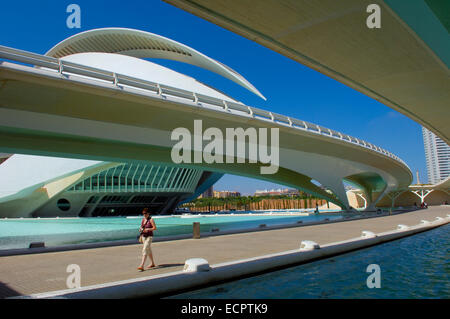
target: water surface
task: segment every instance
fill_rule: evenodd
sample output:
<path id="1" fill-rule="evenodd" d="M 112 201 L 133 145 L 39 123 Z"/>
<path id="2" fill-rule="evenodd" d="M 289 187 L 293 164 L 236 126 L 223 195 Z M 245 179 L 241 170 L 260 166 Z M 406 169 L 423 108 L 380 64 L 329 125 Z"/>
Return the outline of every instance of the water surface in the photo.
<path id="1" fill-rule="evenodd" d="M 365 249 L 311 263 L 237 281 L 174 296 L 171 298 L 222 298 L 237 299 L 241 298 L 284 299 L 333 298 L 386 298 L 390 299 L 433 298 L 450 299 L 450 225 L 448 224 L 433 230 Z M 369 275 L 366 271 L 369 264 L 379 264 L 381 273 L 381 287 L 369 289 L 366 282 Z"/>
<path id="2" fill-rule="evenodd" d="M 12 219 L 0 219 L 0 249 L 25 248 L 32 242 L 42 241 L 48 246 L 106 241 L 134 239 L 138 236 L 138 231 L 142 217 L 105 217 L 83 218 L 34 218 Z M 270 213 L 254 215 L 257 212 L 238 212 L 247 214 L 243 216 L 238 216 L 230 213 L 222 215 L 160 216 L 153 216 L 158 229 L 153 235 L 157 237 L 186 234 L 192 234 L 192 222 L 200 222 L 200 232 L 209 232 L 214 229 L 225 230 L 233 230 L 251 228 L 255 228 L 262 224 L 269 226 L 277 225 L 294 224 L 299 221 L 308 222 L 320 221 L 326 218 L 331 220 L 342 218 L 342 214 L 334 213 L 324 213 L 307 216 L 294 215 L 282 216 L 270 215 Z"/>

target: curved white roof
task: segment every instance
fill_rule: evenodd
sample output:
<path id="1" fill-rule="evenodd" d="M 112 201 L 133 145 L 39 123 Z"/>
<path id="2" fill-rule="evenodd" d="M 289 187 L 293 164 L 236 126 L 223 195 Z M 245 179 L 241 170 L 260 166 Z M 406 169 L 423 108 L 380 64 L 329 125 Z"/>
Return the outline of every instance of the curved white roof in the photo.
<path id="1" fill-rule="evenodd" d="M 250 83 L 241 75 L 227 66 L 185 45 L 170 39 L 151 33 L 138 30 L 123 28 L 103 28 L 88 31 L 77 34 L 62 41 L 46 53 L 46 55 L 59 58 L 78 53 L 89 52 L 93 52 L 116 53 L 141 58 L 159 58 L 173 60 L 190 64 L 203 68 L 223 76 L 242 86 L 264 99 L 266 98 Z"/>
<path id="2" fill-rule="evenodd" d="M 104 53 L 79 53 L 60 58 L 61 60 L 71 62 L 104 70 L 124 75 L 181 89 L 233 102 L 237 101 L 218 91 L 210 87 L 199 82 L 193 78 L 167 68 L 149 61 L 140 59 L 133 57 L 118 54 Z"/>
<path id="3" fill-rule="evenodd" d="M 436 189 L 450 189 L 450 176 L 445 179 L 435 184 L 414 185 L 410 185 L 409 188 L 413 190 L 418 190 L 425 189 L 423 190 Z"/>
<path id="4" fill-rule="evenodd" d="M 34 190 L 37 185 L 42 185 L 46 182 L 54 180 L 84 169 L 104 163 L 99 161 L 49 157 L 45 156 L 38 156 L 15 154 L 11 158 L 0 165 L 0 174 L 1 178 L 0 189 L 0 201 L 6 200 L 6 196 L 10 196 L 22 192 L 27 192 L 30 188 Z"/>

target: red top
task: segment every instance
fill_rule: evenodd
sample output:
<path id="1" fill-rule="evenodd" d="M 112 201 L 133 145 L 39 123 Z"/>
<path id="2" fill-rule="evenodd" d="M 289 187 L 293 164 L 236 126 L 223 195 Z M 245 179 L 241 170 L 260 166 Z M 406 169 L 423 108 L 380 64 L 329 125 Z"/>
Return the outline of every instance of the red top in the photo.
<path id="1" fill-rule="evenodd" d="M 144 237 L 154 236 L 153 235 L 153 231 L 149 231 L 146 229 L 151 228 L 153 228 L 153 226 L 151 222 L 151 218 L 150 216 L 147 220 L 145 217 L 142 219 L 141 226 L 143 229 L 143 233 L 142 233 Z"/>

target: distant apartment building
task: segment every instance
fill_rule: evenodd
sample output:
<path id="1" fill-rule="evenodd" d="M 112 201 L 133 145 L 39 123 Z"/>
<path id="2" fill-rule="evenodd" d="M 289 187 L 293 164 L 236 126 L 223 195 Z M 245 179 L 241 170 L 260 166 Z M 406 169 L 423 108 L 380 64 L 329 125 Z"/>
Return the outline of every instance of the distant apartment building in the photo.
<path id="1" fill-rule="evenodd" d="M 450 146 L 447 144 L 433 133 L 427 129 L 423 127 L 422 129 L 425 152 L 427 171 L 428 179 L 428 183 L 433 184 L 437 183 L 447 178 L 450 174 Z"/>
<path id="2" fill-rule="evenodd" d="M 241 193 L 240 192 L 232 191 L 214 191 L 214 197 L 217 198 L 237 197 L 240 197 L 241 195 Z"/>
<path id="3" fill-rule="evenodd" d="M 213 186 L 210 187 L 199 196 L 198 198 L 210 198 L 214 197 L 214 195 Z"/>
<path id="4" fill-rule="evenodd" d="M 295 196 L 299 195 L 299 191 L 295 189 L 289 189 L 285 189 L 260 190 L 256 190 L 254 196 L 275 196 L 280 195 Z"/>

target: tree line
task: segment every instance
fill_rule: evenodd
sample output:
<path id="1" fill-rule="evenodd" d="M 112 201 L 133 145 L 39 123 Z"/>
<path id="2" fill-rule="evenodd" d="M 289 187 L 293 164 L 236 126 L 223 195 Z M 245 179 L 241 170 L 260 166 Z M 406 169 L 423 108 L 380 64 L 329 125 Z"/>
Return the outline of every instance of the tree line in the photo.
<path id="1" fill-rule="evenodd" d="M 181 207 L 186 207 L 192 210 L 207 211 L 230 210 L 249 210 L 272 209 L 290 209 L 311 208 L 315 208 L 316 204 L 320 206 L 326 204 L 327 201 L 311 195 L 302 193 L 294 196 L 284 195 L 262 196 L 247 196 L 218 198 L 198 198 L 188 203 L 186 203 Z"/>

